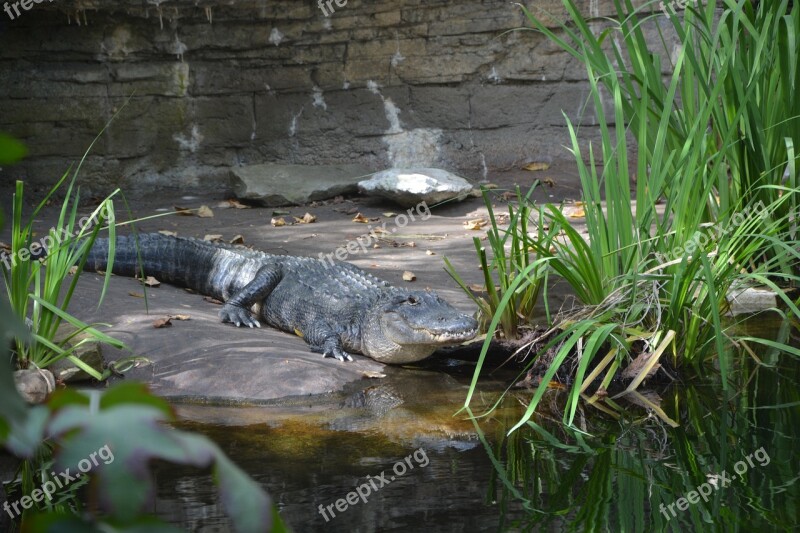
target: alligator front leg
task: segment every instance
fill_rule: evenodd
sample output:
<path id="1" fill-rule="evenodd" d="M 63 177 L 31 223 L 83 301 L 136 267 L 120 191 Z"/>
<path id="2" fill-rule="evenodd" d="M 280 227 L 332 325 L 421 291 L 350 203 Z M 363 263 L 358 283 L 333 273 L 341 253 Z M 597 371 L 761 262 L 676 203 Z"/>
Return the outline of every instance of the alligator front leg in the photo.
<path id="1" fill-rule="evenodd" d="M 274 289 L 282 278 L 281 270 L 279 265 L 268 265 L 259 269 L 253 280 L 224 303 L 219 315 L 223 322 L 230 322 L 239 327 L 243 325 L 251 327 L 260 327 L 260 322 L 252 315 L 250 308 L 255 304 L 263 301 Z"/>
<path id="2" fill-rule="evenodd" d="M 335 358 L 341 361 L 353 361 L 353 356 L 344 350 L 340 336 L 330 328 L 325 326 L 314 328 L 313 332 L 305 337 L 312 351 L 318 353 L 322 353 L 324 358 Z"/>

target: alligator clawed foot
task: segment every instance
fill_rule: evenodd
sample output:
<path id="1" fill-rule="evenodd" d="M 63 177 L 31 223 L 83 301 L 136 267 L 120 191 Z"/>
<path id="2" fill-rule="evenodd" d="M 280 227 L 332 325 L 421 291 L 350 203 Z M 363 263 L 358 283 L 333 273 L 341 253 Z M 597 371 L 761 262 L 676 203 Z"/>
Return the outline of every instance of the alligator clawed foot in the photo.
<path id="1" fill-rule="evenodd" d="M 223 322 L 229 322 L 234 324 L 238 327 L 247 326 L 251 328 L 256 327 L 261 328 L 259 321 L 253 317 L 249 310 L 233 304 L 225 303 L 219 313 L 219 315 Z"/>
<path id="2" fill-rule="evenodd" d="M 343 362 L 351 362 L 354 360 L 352 355 L 340 349 L 333 349 L 335 350 L 323 352 L 323 358 L 335 358 Z"/>

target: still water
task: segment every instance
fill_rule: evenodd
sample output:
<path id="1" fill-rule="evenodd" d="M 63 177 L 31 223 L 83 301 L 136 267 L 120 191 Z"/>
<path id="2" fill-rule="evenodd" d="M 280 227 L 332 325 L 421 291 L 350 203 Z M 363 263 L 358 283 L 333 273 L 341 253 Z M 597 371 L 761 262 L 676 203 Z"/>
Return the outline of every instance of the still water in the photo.
<path id="1" fill-rule="evenodd" d="M 364 391 L 323 402 L 302 399 L 275 406 L 241 407 L 178 406 L 182 427 L 208 435 L 271 494 L 285 522 L 295 531 L 445 531 L 606 531 L 610 532 L 691 531 L 800 531 L 800 365 L 789 356 L 759 352 L 760 364 L 747 354 L 741 356 L 726 392 L 719 385 L 719 376 L 650 388 L 643 399 L 609 401 L 597 407 L 582 403 L 574 428 L 566 429 L 560 422 L 566 391 L 554 387 L 543 402 L 546 406 L 524 429 L 505 435 L 523 413 L 530 391 L 513 388 L 496 409 L 486 414 L 514 375 L 500 374 L 488 378 L 475 395 L 472 419 L 461 409 L 469 380 L 469 369 L 459 371 L 391 369 L 384 380 L 372 380 Z M 229 524 L 217 500 L 210 474 L 160 465 L 157 471 L 159 491 L 155 513 L 191 531 L 229 531 Z"/>

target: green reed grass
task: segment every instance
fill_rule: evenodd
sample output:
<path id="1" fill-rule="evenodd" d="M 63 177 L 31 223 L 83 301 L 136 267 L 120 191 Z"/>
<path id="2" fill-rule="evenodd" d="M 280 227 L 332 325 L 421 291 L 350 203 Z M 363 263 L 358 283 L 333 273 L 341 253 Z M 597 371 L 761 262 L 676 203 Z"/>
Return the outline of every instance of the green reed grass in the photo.
<path id="1" fill-rule="evenodd" d="M 517 199 L 516 207 L 510 203 L 508 229 L 504 230 L 499 227 L 488 191 L 482 190 L 491 226 L 486 236 L 491 252 L 491 261 L 482 240 L 476 237 L 473 241 L 483 274 L 486 297 L 478 295 L 463 280 L 449 260 L 445 257 L 446 270 L 478 307 L 483 330 L 487 329 L 487 321 L 496 315 L 500 317 L 499 332 L 507 339 L 517 339 L 520 327 L 533 321 L 534 310 L 547 278 L 546 268 L 542 264 L 532 265 L 530 254 L 529 220 L 536 209 L 530 198 L 537 185 L 537 181 L 524 196 L 518 186 L 516 191 Z M 537 233 L 536 242 L 544 246 L 550 239 L 541 225 L 535 224 Z M 501 304 L 507 295 L 507 304 Z"/>
<path id="2" fill-rule="evenodd" d="M 23 219 L 24 183 L 17 181 L 13 202 L 11 222 L 11 252 L 6 264 L 1 268 L 10 305 L 17 318 L 28 321 L 32 337 L 28 343 L 21 338 L 15 339 L 15 351 L 18 365 L 24 369 L 30 366 L 44 368 L 61 359 L 67 358 L 76 366 L 96 379 L 104 377 L 101 369 L 93 369 L 73 354 L 81 345 L 95 340 L 122 349 L 127 349 L 123 343 L 101 332 L 97 328 L 78 319 L 67 312 L 91 248 L 102 229 L 107 229 L 110 238 L 108 264 L 100 299 L 101 303 L 106 292 L 112 268 L 115 249 L 115 216 L 113 198 L 117 191 L 103 199 L 87 218 L 78 218 L 79 190 L 74 185 L 90 146 L 69 181 L 56 223 L 41 240 L 35 238 L 33 225 L 42 210 L 69 178 L 70 171 L 66 172 L 27 218 Z M 70 324 L 69 333 L 64 334 L 64 323 Z M 42 250 L 42 243 L 49 245 L 46 250 Z M 44 251 L 44 257 L 30 257 L 37 256 Z"/>
<path id="3" fill-rule="evenodd" d="M 550 380 L 564 363 L 578 361 L 564 411 L 564 423 L 572 426 L 579 401 L 599 402 L 598 394 L 587 395 L 592 382 L 600 378 L 604 390 L 632 355 L 634 342 L 655 355 L 623 394 L 631 393 L 660 358 L 701 373 L 710 361 L 717 360 L 723 389 L 728 387 L 733 347 L 758 343 L 798 356 L 800 351 L 786 344 L 752 337 L 736 338 L 725 318 L 730 290 L 754 281 L 775 288 L 791 316 L 800 317 L 800 311 L 780 288 L 799 281 L 793 273 L 800 262 L 797 245 L 789 231 L 798 204 L 794 160 L 797 119 L 794 98 L 773 102 L 770 91 L 794 90 L 797 68 L 786 64 L 800 46 L 787 32 L 796 26 L 800 10 L 788 11 L 788 2 L 761 3 L 756 11 L 748 2 L 727 0 L 723 11 L 699 4 L 681 16 L 669 15 L 667 27 L 681 44 L 672 56 L 667 34 L 660 26 L 665 16 L 634 8 L 630 0 L 614 0 L 618 16 L 614 20 L 586 21 L 573 0 L 563 0 L 570 19 L 555 32 L 522 6 L 532 25 L 584 64 L 601 139 L 599 157 L 591 144 L 584 154 L 579 129 L 565 116 L 582 187 L 588 237 L 577 232 L 557 206 L 545 206 L 539 223 L 548 223 L 547 242 L 532 237 L 528 244 L 537 254 L 523 274 L 545 276 L 550 272 L 566 280 L 583 306 L 579 311 L 558 317 L 540 354 L 555 351 L 552 361 L 515 430 L 531 418 Z M 511 298 L 503 297 L 496 308 L 465 405 L 469 405 L 492 336 Z M 665 48 L 653 51 L 643 30 L 650 23 Z M 638 179 L 635 194 L 631 189 L 631 153 Z M 607 117 L 604 97 L 613 102 L 613 114 Z"/>

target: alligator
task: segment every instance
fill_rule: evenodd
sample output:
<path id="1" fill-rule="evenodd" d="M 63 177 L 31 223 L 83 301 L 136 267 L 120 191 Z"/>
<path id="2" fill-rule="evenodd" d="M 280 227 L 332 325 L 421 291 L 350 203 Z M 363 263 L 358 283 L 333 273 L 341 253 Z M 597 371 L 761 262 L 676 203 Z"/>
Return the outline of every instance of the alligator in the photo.
<path id="1" fill-rule="evenodd" d="M 478 327 L 476 319 L 458 311 L 432 291 L 397 288 L 347 262 L 329 262 L 307 257 L 269 254 L 237 246 L 157 234 L 142 234 L 135 236 L 117 236 L 112 273 L 134 277 L 151 276 L 174 285 L 186 287 L 224 302 L 219 315 L 222 320 L 239 326 L 260 327 L 262 321 L 278 329 L 301 336 L 313 351 L 343 361 L 353 361 L 352 353 L 360 353 L 383 363 L 400 364 L 415 362 L 430 356 L 438 347 L 458 344 L 475 337 Z M 97 239 L 90 251 L 84 269 L 106 271 L 109 239 Z"/>

